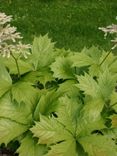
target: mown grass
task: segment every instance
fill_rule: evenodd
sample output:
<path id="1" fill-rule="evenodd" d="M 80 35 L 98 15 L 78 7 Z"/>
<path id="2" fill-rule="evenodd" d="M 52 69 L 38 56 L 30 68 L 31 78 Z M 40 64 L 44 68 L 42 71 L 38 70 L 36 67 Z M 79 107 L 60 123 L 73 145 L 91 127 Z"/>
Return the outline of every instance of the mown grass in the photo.
<path id="1" fill-rule="evenodd" d="M 117 14 L 117 0 L 0 0 L 0 12 L 4 12 L 9 15 L 9 14 L 13 15 L 13 23 L 23 35 L 24 37 L 24 41 L 28 42 L 32 42 L 34 36 L 42 34 L 43 35 L 47 33 L 48 33 L 51 38 L 55 41 L 57 41 L 57 47 L 64 47 L 67 49 L 69 48 L 73 50 L 79 50 L 85 46 L 97 45 L 102 48 L 105 49 L 109 49 L 111 46 L 110 39 L 104 40 L 102 32 L 98 30 L 98 27 L 104 26 L 108 25 L 112 23 L 117 23 L 116 19 L 115 18 Z"/>

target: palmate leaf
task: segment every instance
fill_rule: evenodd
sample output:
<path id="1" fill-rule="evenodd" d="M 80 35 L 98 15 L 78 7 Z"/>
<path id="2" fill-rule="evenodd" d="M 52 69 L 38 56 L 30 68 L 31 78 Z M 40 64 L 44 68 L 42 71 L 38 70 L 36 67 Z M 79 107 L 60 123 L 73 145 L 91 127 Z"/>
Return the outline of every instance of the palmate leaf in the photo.
<path id="1" fill-rule="evenodd" d="M 7 144 L 15 138 L 17 137 L 26 131 L 28 130 L 26 129 L 30 128 L 26 125 L 17 123 L 17 122 L 10 120 L 6 118 L 0 118 L 0 144 L 4 143 Z"/>
<path id="2" fill-rule="evenodd" d="M 47 149 L 45 145 L 43 145 L 37 144 L 37 143 L 34 138 L 32 138 L 31 134 L 27 134 L 27 135 L 23 140 L 22 138 L 21 144 L 17 151 L 19 154 L 19 156 L 42 156 L 46 153 Z"/>
<path id="3" fill-rule="evenodd" d="M 79 84 L 76 84 L 76 86 L 82 90 L 82 92 L 83 90 L 85 94 L 88 95 L 93 96 L 91 97 L 96 97 L 98 94 L 99 87 L 97 83 L 93 78 L 91 78 L 93 77 L 88 74 L 86 72 L 84 76 L 78 76 L 78 78 Z"/>
<path id="4" fill-rule="evenodd" d="M 113 140 L 113 142 L 114 140 L 116 144 L 117 142 L 117 126 L 115 127 L 110 128 L 106 129 L 108 128 L 102 130 L 102 132 L 104 135 L 104 136 L 108 137 L 108 138 Z"/>
<path id="5" fill-rule="evenodd" d="M 36 125 L 32 128 L 31 129 L 32 133 L 33 131 L 34 137 L 40 138 L 39 139 L 39 143 L 42 144 L 49 144 L 47 145 L 54 143 L 55 143 L 71 138 L 71 134 L 67 131 L 65 130 L 64 126 L 60 123 L 54 118 L 48 118 L 44 116 L 41 115 L 40 118 L 40 122 L 36 122 Z"/>
<path id="6" fill-rule="evenodd" d="M 57 57 L 66 57 L 72 54 L 73 54 L 71 50 L 69 49 L 67 50 L 63 48 L 61 49 L 55 48 L 56 56 Z"/>
<path id="7" fill-rule="evenodd" d="M 49 118 L 42 116 L 40 118 L 40 122 L 35 123 L 37 124 L 30 130 L 33 132 L 34 136 L 39 138 L 39 143 L 42 144 L 47 144 L 51 148 L 45 156 L 64 156 L 71 155 L 76 156 L 77 151 L 76 150 L 76 143 L 74 137 L 72 135 L 66 128 L 63 124 L 59 122 L 54 118 Z"/>
<path id="8" fill-rule="evenodd" d="M 36 82 L 39 82 L 44 85 L 46 84 L 46 82 L 55 80 L 53 77 L 53 75 L 49 68 L 45 68 L 47 69 L 43 69 L 38 71 L 33 71 L 26 74 L 22 79 L 23 82 L 29 82 L 34 84 L 34 86 Z"/>
<path id="9" fill-rule="evenodd" d="M 95 64 L 89 67 L 89 72 L 92 77 L 99 77 L 100 72 L 102 72 L 102 69 L 101 69 L 99 64 Z"/>
<path id="10" fill-rule="evenodd" d="M 101 50 L 97 47 L 93 46 L 89 48 L 84 47 L 82 51 L 80 52 L 86 54 L 88 56 L 93 59 L 93 61 L 97 64 L 101 63 L 100 62 L 100 58 L 102 54 L 102 50 Z"/>
<path id="11" fill-rule="evenodd" d="M 73 138 L 70 139 L 66 141 L 62 141 L 64 142 L 57 144 L 50 147 L 52 149 L 45 155 L 43 156 L 78 156 L 76 145 L 75 139 Z"/>
<path id="12" fill-rule="evenodd" d="M 32 51 L 32 55 L 29 57 L 28 62 L 32 64 L 34 68 L 34 70 L 35 70 L 47 67 L 54 61 L 54 43 L 50 41 L 52 40 L 48 38 L 48 35 L 44 35 L 46 36 L 35 37 L 33 44 Z"/>
<path id="13" fill-rule="evenodd" d="M 52 65 L 50 67 L 53 72 L 54 72 L 53 76 L 56 78 L 63 79 L 74 79 L 75 78 L 73 70 L 71 67 L 72 63 L 68 58 L 64 57 L 57 57 L 54 63 L 52 63 Z"/>
<path id="14" fill-rule="evenodd" d="M 28 104 L 28 103 L 21 102 L 19 103 L 15 101 L 12 101 L 12 99 L 10 95 L 10 92 L 9 92 L 3 96 L 0 100 L 0 117 L 3 118 L 8 118 L 15 121 L 16 122 L 23 124 L 27 124 L 27 125 L 29 124 L 30 126 L 30 122 L 32 121 L 32 116 L 31 112 L 30 107 Z"/>
<path id="15" fill-rule="evenodd" d="M 58 92 L 60 92 L 64 94 L 64 93 L 72 97 L 78 96 L 79 92 L 78 86 L 77 88 L 75 85 L 77 81 L 75 80 L 66 80 L 66 81 L 60 84 L 59 83 L 59 87 L 57 91 Z"/>
<path id="16" fill-rule="evenodd" d="M 53 75 L 51 71 L 49 70 L 51 69 L 46 69 L 45 71 L 44 68 L 42 72 L 41 70 L 39 71 L 38 72 L 38 81 L 44 85 L 47 83 L 45 82 L 49 82 L 50 80 L 50 82 L 56 79 L 53 78 Z"/>
<path id="17" fill-rule="evenodd" d="M 42 95 L 40 99 L 36 109 L 38 110 L 35 110 L 35 113 L 38 112 L 38 117 L 40 112 L 42 115 L 48 115 L 53 112 L 56 111 L 58 104 L 58 99 L 61 95 L 61 93 L 58 93 L 53 90 L 52 91 L 46 92 L 45 91 L 45 95 Z"/>
<path id="18" fill-rule="evenodd" d="M 57 116 L 58 116 L 57 120 L 64 125 L 66 129 L 70 131 L 73 135 L 75 135 L 76 129 L 77 120 L 77 116 L 81 107 L 81 105 L 80 100 L 79 102 L 77 98 L 77 100 L 74 98 L 70 98 L 66 96 L 62 97 L 59 100 L 59 107 L 57 111 Z"/>
<path id="19" fill-rule="evenodd" d="M 75 85 L 77 81 L 75 80 L 67 80 L 63 83 L 59 84 L 59 87 L 57 91 L 58 93 L 62 93 L 63 96 L 66 95 L 73 98 L 78 98 L 80 89 L 77 87 Z"/>
<path id="20" fill-rule="evenodd" d="M 113 61 L 109 67 L 110 71 L 113 73 L 117 73 L 117 67 L 116 69 L 117 63 L 117 57 L 115 56 L 114 55 Z"/>
<path id="21" fill-rule="evenodd" d="M 5 66 L 9 69 L 9 73 L 12 74 L 16 74 L 14 75 L 18 74 L 18 70 L 17 69 L 15 60 L 14 60 L 11 56 L 9 60 L 9 58 L 4 58 L 3 63 L 4 61 Z M 18 59 L 18 63 L 20 72 L 20 74 L 23 74 L 27 72 L 32 71 L 32 69 L 33 69 L 31 65 L 25 61 L 20 59 Z"/>
<path id="22" fill-rule="evenodd" d="M 0 97 L 7 91 L 11 88 L 12 84 L 12 81 L 10 76 L 7 71 L 5 67 L 1 62 L 0 64 Z"/>
<path id="23" fill-rule="evenodd" d="M 103 51 L 102 56 L 100 58 L 100 63 L 102 63 L 101 66 L 102 69 L 105 69 L 105 67 L 108 68 L 109 68 L 109 69 L 112 73 L 116 73 L 116 71 L 114 65 L 114 64 L 116 61 L 117 56 L 116 56 L 112 53 L 109 54 L 109 55 L 103 63 L 102 62 L 107 55 L 107 53 L 110 53 L 108 52 Z"/>
<path id="24" fill-rule="evenodd" d="M 38 90 L 36 89 L 32 86 L 31 86 L 32 84 L 28 82 L 22 82 L 20 81 L 16 83 L 12 86 L 11 92 L 12 96 L 12 100 L 15 100 L 19 103 L 23 102 L 27 104 L 30 110 L 33 110 L 38 101 Z"/>
<path id="25" fill-rule="evenodd" d="M 98 83 L 100 90 L 98 91 L 102 94 L 103 98 L 107 99 L 110 98 L 110 97 L 112 93 L 115 88 L 116 80 L 116 76 L 111 74 L 108 69 L 105 69 L 105 71 L 99 75 Z"/>
<path id="26" fill-rule="evenodd" d="M 102 54 L 102 52 L 103 51 L 99 50 L 99 48 L 92 46 L 92 47 L 88 49 L 89 48 L 84 47 L 83 50 L 79 53 L 74 53 L 74 55 L 70 56 L 70 60 L 72 61 L 72 67 L 77 67 L 79 68 L 88 66 L 89 67 L 89 71 L 91 75 L 96 76 L 97 76 L 100 70 L 100 58 Z"/>
<path id="27" fill-rule="evenodd" d="M 95 130 L 99 130 L 105 128 L 104 122 L 101 116 L 101 113 L 105 103 L 104 102 L 103 100 L 99 99 L 92 99 L 94 100 L 89 100 L 85 105 L 80 112 L 79 116 L 77 118 L 77 128 L 76 133 L 79 139 L 79 136 L 84 136 L 88 135 Z"/>
<path id="28" fill-rule="evenodd" d="M 72 63 L 72 67 L 79 67 L 88 66 L 94 64 L 95 64 L 94 60 L 86 54 L 81 52 L 82 53 L 74 53 L 74 55 L 72 56 L 70 56 L 70 60 L 71 60 L 73 64 Z"/>
<path id="29" fill-rule="evenodd" d="M 27 73 L 26 72 L 25 76 L 23 76 L 21 80 L 23 81 L 21 82 L 29 82 L 33 84 L 37 81 L 38 81 L 38 74 L 39 76 L 38 71 L 32 71 Z"/>
<path id="30" fill-rule="evenodd" d="M 96 82 L 93 78 L 93 77 L 88 74 L 86 74 L 83 76 L 78 76 L 78 78 L 79 84 L 75 85 L 79 88 L 83 91 L 84 91 L 86 95 L 89 95 L 93 97 L 97 97 L 99 98 L 101 97 L 105 99 L 108 99 L 111 95 L 114 89 L 114 87 L 116 83 L 115 75 L 114 77 L 112 74 L 107 70 L 109 69 L 104 69 L 106 70 L 102 73 L 104 74 L 100 74 L 98 79 Z"/>
<path id="31" fill-rule="evenodd" d="M 85 150 L 85 152 L 86 152 L 91 156 L 117 156 L 117 149 L 115 144 L 113 140 L 108 138 L 104 136 L 96 135 L 88 135 L 90 136 L 81 137 L 79 140 L 80 144 L 82 145 Z"/>

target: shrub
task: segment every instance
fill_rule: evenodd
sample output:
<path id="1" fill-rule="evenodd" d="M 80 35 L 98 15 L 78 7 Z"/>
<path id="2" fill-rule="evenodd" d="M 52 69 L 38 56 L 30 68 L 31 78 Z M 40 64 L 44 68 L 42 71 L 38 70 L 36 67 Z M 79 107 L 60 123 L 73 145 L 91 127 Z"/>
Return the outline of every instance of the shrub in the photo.
<path id="1" fill-rule="evenodd" d="M 117 74 L 117 57 L 113 53 L 109 53 L 108 58 L 106 52 L 98 49 L 97 47 L 85 48 L 79 53 L 55 48 L 55 43 L 51 42 L 47 35 L 44 36 L 36 37 L 33 43 L 31 52 L 28 58 L 18 57 L 17 62 L 13 57 L 7 58 L 0 57 L 0 144 L 5 143 L 6 146 L 8 143 L 18 141 L 20 145 L 17 150 L 20 156 L 95 156 L 93 155 L 99 156 L 103 155 L 108 156 L 117 156 L 117 150 L 116 146 L 117 142 L 117 93 L 116 88 Z M 16 57 L 17 53 L 13 55 Z"/>

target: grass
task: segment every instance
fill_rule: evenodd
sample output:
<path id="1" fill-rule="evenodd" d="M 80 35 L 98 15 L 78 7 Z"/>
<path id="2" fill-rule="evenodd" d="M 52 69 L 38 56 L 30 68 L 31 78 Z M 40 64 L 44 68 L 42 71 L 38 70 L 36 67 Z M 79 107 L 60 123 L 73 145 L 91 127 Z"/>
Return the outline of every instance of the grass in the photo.
<path id="1" fill-rule="evenodd" d="M 57 42 L 56 46 L 62 48 L 60 47 L 64 47 L 67 49 L 69 48 L 73 50 L 79 50 L 85 46 L 97 45 L 102 48 L 105 49 L 109 49 L 111 46 L 110 39 L 104 40 L 102 32 L 98 30 L 98 27 L 105 26 L 106 26 L 112 23 L 117 23 L 116 19 L 115 18 L 117 14 L 117 1 L 115 0 L 0 0 L 0 12 L 4 12 L 9 15 L 13 15 L 13 20 L 12 24 L 16 26 L 21 33 L 23 34 L 24 40 L 26 42 L 32 42 L 33 39 L 35 35 L 40 35 L 40 34 L 44 35 L 44 34 L 48 33 L 51 38 L 55 41 L 57 41 Z"/>

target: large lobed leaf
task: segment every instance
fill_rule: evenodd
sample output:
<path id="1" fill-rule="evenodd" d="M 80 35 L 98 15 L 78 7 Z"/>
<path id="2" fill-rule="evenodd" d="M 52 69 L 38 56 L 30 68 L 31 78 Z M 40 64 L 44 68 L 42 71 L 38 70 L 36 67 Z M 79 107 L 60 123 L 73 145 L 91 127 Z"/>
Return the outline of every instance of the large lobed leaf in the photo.
<path id="1" fill-rule="evenodd" d="M 23 133 L 26 132 L 29 127 L 26 125 L 18 123 L 12 120 L 10 120 L 6 118 L 0 118 L 0 144 L 4 143 L 7 144 L 14 139 Z"/>
<path id="2" fill-rule="evenodd" d="M 71 67 L 72 65 L 72 63 L 68 58 L 64 57 L 57 57 L 54 63 L 52 63 L 50 67 L 52 68 L 50 69 L 54 72 L 53 76 L 56 78 L 63 79 L 74 79 L 75 78 L 73 70 Z"/>
<path id="3" fill-rule="evenodd" d="M 83 92 L 87 95 L 89 95 L 95 98 L 96 96 L 97 98 L 99 87 L 97 83 L 93 78 L 91 78 L 93 77 L 88 74 L 86 72 L 84 76 L 78 76 L 78 79 L 79 83 L 75 85 L 79 88 L 81 89 L 79 90 L 85 91 Z"/>
<path id="4" fill-rule="evenodd" d="M 82 106 L 79 100 L 78 102 L 78 99 L 72 98 L 70 98 L 66 96 L 62 97 L 59 100 L 59 107 L 57 111 L 57 116 L 58 116 L 57 120 L 63 125 L 64 125 L 65 128 L 74 135 L 75 135 L 77 126 L 77 117 L 79 113 Z"/>
<path id="5" fill-rule="evenodd" d="M 33 87 L 31 83 L 27 82 L 24 82 L 20 81 L 18 82 L 13 85 L 11 90 L 12 100 L 15 100 L 19 103 L 24 102 L 27 106 L 28 104 L 29 109 L 32 111 L 34 110 L 36 103 L 37 105 L 38 99 L 38 90 Z"/>
<path id="6" fill-rule="evenodd" d="M 55 112 L 58 106 L 58 100 L 61 95 L 62 94 L 58 92 L 58 93 L 53 90 L 51 91 L 45 92 L 40 98 L 40 99 L 35 110 L 35 116 L 37 114 L 39 118 L 39 113 L 41 113 L 43 115 L 49 115 L 53 112 Z"/>
<path id="7" fill-rule="evenodd" d="M 71 134 L 67 131 L 66 130 L 62 124 L 58 122 L 55 118 L 48 118 L 44 116 L 41 115 L 40 118 L 40 122 L 36 122 L 36 125 L 32 128 L 31 129 L 32 133 L 33 131 L 34 137 L 40 138 L 39 139 L 39 143 L 42 144 L 49 144 L 47 145 L 54 143 L 56 143 L 60 141 L 66 140 L 67 138 L 71 138 Z"/>
<path id="8" fill-rule="evenodd" d="M 15 60 L 11 57 L 9 58 L 4 58 L 3 63 L 4 61 L 5 66 L 9 69 L 9 73 L 12 74 L 18 75 L 16 74 L 18 74 L 18 70 L 17 69 Z M 32 71 L 33 68 L 32 67 L 29 63 L 24 60 L 20 59 L 18 59 L 18 63 L 20 72 L 20 74 L 25 74 L 27 72 Z"/>
<path id="9" fill-rule="evenodd" d="M 0 97 L 7 91 L 11 88 L 12 84 L 12 80 L 4 65 L 1 63 L 0 64 Z"/>
<path id="10" fill-rule="evenodd" d="M 86 136 L 79 139 L 80 144 L 81 143 L 85 150 L 89 155 L 90 156 L 117 156 L 117 149 L 115 144 L 113 140 L 108 138 L 104 136 L 96 135 L 88 135 L 90 136 Z"/>
<path id="11" fill-rule="evenodd" d="M 11 93 L 7 93 L 4 97 L 0 99 L 0 117 L 3 118 L 8 118 L 22 124 L 29 124 L 30 126 L 30 122 L 32 121 L 32 116 L 31 112 L 30 107 L 27 103 L 21 102 L 18 103 L 17 101 L 12 101 L 10 94 Z"/>
<path id="12" fill-rule="evenodd" d="M 59 143 L 50 147 L 52 149 L 45 155 L 43 156 L 78 156 L 76 145 L 75 139 L 72 138 L 66 141 L 61 142 L 63 143 Z"/>
<path id="13" fill-rule="evenodd" d="M 48 35 L 44 35 L 46 36 L 35 37 L 33 44 L 32 50 L 32 54 L 29 59 L 28 62 L 30 62 L 33 66 L 34 70 L 35 70 L 47 67 L 54 61 L 54 43 L 50 41 L 52 40 L 48 38 Z"/>
<path id="14" fill-rule="evenodd" d="M 85 54 L 86 53 L 75 53 L 74 55 L 70 57 L 70 60 L 73 62 L 72 67 L 80 67 L 87 66 L 91 65 L 95 63 L 93 59 Z"/>
<path id="15" fill-rule="evenodd" d="M 32 139 L 32 135 L 30 133 L 26 135 L 24 139 L 22 139 L 21 144 L 17 151 L 19 154 L 19 156 L 43 156 L 47 151 L 47 149 L 45 145 L 36 144 L 38 143 L 36 141 L 33 137 Z"/>
<path id="16" fill-rule="evenodd" d="M 105 128 L 104 121 L 101 116 L 101 113 L 105 103 L 104 102 L 103 100 L 99 99 L 93 99 L 95 100 L 90 100 L 86 102 L 85 106 L 81 109 L 79 116 L 77 116 L 77 129 L 76 133 L 79 139 L 80 136 L 84 136 L 88 135 L 95 130 L 100 130 L 104 128 Z"/>
<path id="17" fill-rule="evenodd" d="M 108 100 L 106 99 L 110 98 L 111 95 L 115 87 L 116 82 L 115 75 L 114 76 L 107 70 L 109 69 L 105 69 L 105 71 L 99 75 L 99 78 L 97 78 L 97 82 L 91 75 L 87 74 L 83 75 L 85 76 L 78 76 L 78 78 L 79 84 L 75 85 L 79 88 L 83 91 L 84 91 L 84 93 L 93 97 L 94 98 L 98 98 L 103 97 L 101 98 Z"/>

